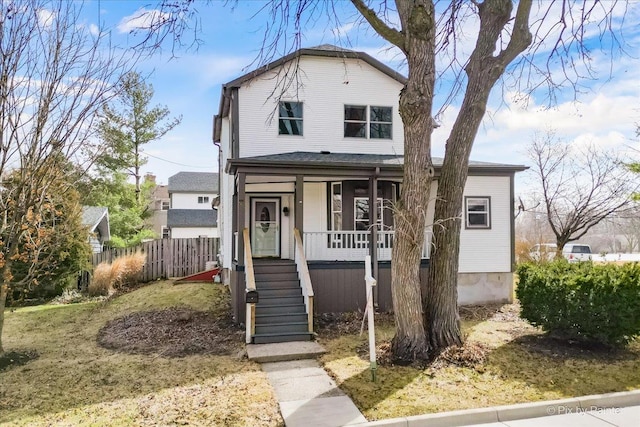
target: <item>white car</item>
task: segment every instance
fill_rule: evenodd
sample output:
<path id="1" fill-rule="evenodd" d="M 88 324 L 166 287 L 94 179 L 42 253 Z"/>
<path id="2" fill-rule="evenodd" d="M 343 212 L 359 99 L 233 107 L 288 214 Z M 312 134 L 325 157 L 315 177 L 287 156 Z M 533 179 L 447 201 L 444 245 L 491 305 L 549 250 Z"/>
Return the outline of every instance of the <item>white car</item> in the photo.
<path id="1" fill-rule="evenodd" d="M 570 262 L 575 262 L 588 261 L 592 259 L 592 252 L 590 246 L 586 244 L 566 244 L 563 249 L 563 256 Z"/>
<path id="2" fill-rule="evenodd" d="M 578 262 L 591 260 L 592 254 L 590 246 L 586 244 L 569 243 L 565 245 L 562 252 L 564 257 L 570 262 Z M 554 259 L 557 251 L 557 245 L 554 243 L 544 243 L 542 244 L 537 244 L 531 248 L 529 255 L 532 260 L 539 261 L 550 261 Z"/>

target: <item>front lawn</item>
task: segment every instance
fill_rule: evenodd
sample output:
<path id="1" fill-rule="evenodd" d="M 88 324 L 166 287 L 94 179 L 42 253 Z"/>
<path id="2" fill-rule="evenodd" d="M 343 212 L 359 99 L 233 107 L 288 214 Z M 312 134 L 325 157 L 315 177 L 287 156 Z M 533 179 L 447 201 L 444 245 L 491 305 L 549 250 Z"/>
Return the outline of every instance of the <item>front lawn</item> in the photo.
<path id="1" fill-rule="evenodd" d="M 463 328 L 468 337 L 463 351 L 445 353 L 431 366 L 424 368 L 383 365 L 377 369 L 378 382 L 372 383 L 368 357 L 367 332 L 359 336 L 360 319 L 351 318 L 340 322 L 328 322 L 320 331 L 320 341 L 329 352 L 321 359 L 325 368 L 369 420 L 373 420 L 463 409 L 503 405 L 635 389 L 640 388 L 640 343 L 637 339 L 625 350 L 581 346 L 577 343 L 566 343 L 548 336 L 519 319 L 517 304 L 491 308 L 463 309 Z M 384 343 L 393 337 L 392 316 L 379 314 L 376 332 L 379 347 L 386 348 Z"/>
<path id="2" fill-rule="evenodd" d="M 219 284 L 183 284 L 175 286 L 168 282 L 157 282 L 105 302 L 93 302 L 65 305 L 44 305 L 5 311 L 4 350 L 22 353 L 35 350 L 38 357 L 21 365 L 17 364 L 0 370 L 0 424 L 5 425 L 226 425 L 269 426 L 283 425 L 271 387 L 259 365 L 243 359 L 242 332 L 231 329 L 222 349 L 208 348 L 198 345 L 192 346 L 187 355 L 175 350 L 180 344 L 168 330 L 170 341 L 175 343 L 169 352 L 166 345 L 156 352 L 149 348 L 106 349 L 96 343 L 102 327 L 117 319 L 130 319 L 124 329 L 140 323 L 139 313 L 152 311 L 163 314 L 168 307 L 180 307 L 177 320 L 161 317 L 147 317 L 163 324 L 139 328 L 134 336 L 148 343 L 159 336 L 150 333 L 143 336 L 145 330 L 172 329 L 171 322 L 186 323 L 203 317 L 186 309 L 209 312 L 208 318 L 226 317 L 228 310 L 228 292 Z M 127 337 L 132 335 L 121 333 L 115 337 Z"/>

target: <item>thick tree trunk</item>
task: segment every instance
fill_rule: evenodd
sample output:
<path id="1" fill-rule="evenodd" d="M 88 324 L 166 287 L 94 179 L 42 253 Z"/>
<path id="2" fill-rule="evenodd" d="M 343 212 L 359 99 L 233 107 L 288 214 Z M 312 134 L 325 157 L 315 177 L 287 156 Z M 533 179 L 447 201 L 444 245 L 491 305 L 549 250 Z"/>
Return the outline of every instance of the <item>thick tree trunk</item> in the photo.
<path id="1" fill-rule="evenodd" d="M 447 142 L 441 174 L 438 180 L 438 195 L 435 208 L 435 224 L 433 228 L 433 246 L 428 284 L 424 301 L 424 311 L 430 349 L 436 353 L 451 345 L 461 345 L 463 341 L 457 306 L 457 281 L 459 262 L 460 233 L 462 218 L 463 193 L 468 173 L 469 156 L 480 124 L 484 116 L 490 92 L 508 64 L 531 43 L 531 36 L 528 29 L 528 18 L 531 6 L 531 0 L 520 1 L 510 42 L 504 50 L 494 57 L 496 44 L 504 28 L 511 18 L 512 4 L 510 0 L 487 0 L 479 5 L 480 27 L 477 43 L 465 69 L 468 81 L 462 105 Z"/>
<path id="2" fill-rule="evenodd" d="M 396 327 L 396 333 L 392 341 L 392 351 L 394 359 L 398 362 L 410 362 L 414 360 L 428 358 L 428 343 L 426 339 L 421 302 L 420 263 L 424 241 L 424 233 L 430 186 L 433 176 L 433 170 L 431 156 L 431 136 L 433 128 L 432 107 L 435 76 L 435 11 L 430 1 L 423 5 L 419 5 L 407 10 L 400 10 L 403 27 L 412 40 L 405 45 L 409 71 L 408 81 L 401 93 L 399 110 L 404 126 L 404 172 L 401 199 L 395 213 L 396 227 L 392 260 L 392 293 Z"/>

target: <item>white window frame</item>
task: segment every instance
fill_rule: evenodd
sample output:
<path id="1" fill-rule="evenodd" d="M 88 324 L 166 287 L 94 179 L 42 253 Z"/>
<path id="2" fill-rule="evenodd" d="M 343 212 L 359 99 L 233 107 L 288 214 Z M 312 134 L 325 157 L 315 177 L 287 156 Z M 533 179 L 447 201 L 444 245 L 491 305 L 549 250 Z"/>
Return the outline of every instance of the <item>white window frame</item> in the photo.
<path id="1" fill-rule="evenodd" d="M 170 209 L 170 201 L 161 201 L 161 210 L 166 211 Z"/>
<path id="2" fill-rule="evenodd" d="M 491 229 L 491 198 L 488 196 L 465 196 L 464 202 L 465 212 L 465 228 L 470 229 Z M 472 224 L 470 220 L 470 215 L 485 215 L 486 219 L 482 224 Z M 470 210 L 471 205 L 479 206 L 484 204 L 485 210 Z"/>
<path id="3" fill-rule="evenodd" d="M 167 239 L 171 237 L 170 233 L 170 229 L 168 227 L 162 226 L 161 229 L 161 238 L 163 239 Z"/>
<path id="4" fill-rule="evenodd" d="M 363 223 L 365 220 L 357 218 L 357 208 L 356 208 L 358 201 L 365 201 L 370 210 L 370 207 L 368 206 L 369 198 L 367 197 L 354 197 L 353 212 L 353 221 L 354 219 L 353 230 L 358 232 L 357 224 L 358 222 Z M 378 229 L 381 230 L 384 223 L 383 218 L 384 214 L 384 210 L 383 206 L 384 204 L 384 200 L 381 196 L 377 198 L 376 206 L 378 210 L 378 216 L 377 221 Z M 369 227 L 370 218 L 367 218 L 367 230 Z"/>
<path id="5" fill-rule="evenodd" d="M 369 123 L 367 129 L 369 139 L 393 139 L 393 108 L 386 106 L 368 106 L 368 115 Z M 390 115 L 391 121 L 388 122 L 384 121 L 374 121 L 371 116 L 372 108 L 388 108 L 390 111 Z M 371 126 L 375 124 L 384 125 L 389 125 L 390 129 L 389 138 L 375 137 L 371 137 Z"/>
<path id="6" fill-rule="evenodd" d="M 343 123 L 343 138 L 377 139 L 393 140 L 393 107 L 389 106 L 367 105 L 344 104 L 343 113 L 344 120 Z M 371 126 L 375 124 L 389 125 L 391 130 L 389 138 L 385 138 L 371 137 Z M 390 110 L 391 118 L 390 122 L 373 120 L 371 116 L 372 108 L 385 108 Z M 349 123 L 355 123 L 364 125 L 365 132 L 364 136 L 350 136 L 346 135 L 345 125 Z M 355 120 L 346 118 L 346 108 L 364 108 L 365 114 L 365 120 Z"/>
<path id="7" fill-rule="evenodd" d="M 197 202 L 199 203 L 197 204 L 208 204 L 209 202 L 209 196 L 198 196 Z"/>
<path id="8" fill-rule="evenodd" d="M 304 107 L 303 102 L 299 101 L 289 101 L 281 100 L 278 105 L 278 134 L 286 136 L 304 136 Z M 286 103 L 291 104 L 300 104 L 300 117 L 296 117 L 282 116 L 280 112 L 282 105 Z M 282 133 L 280 123 L 282 121 L 299 122 L 300 134 L 290 133 Z"/>
<path id="9" fill-rule="evenodd" d="M 343 231 L 342 219 L 339 228 L 336 226 L 335 219 L 335 214 L 339 213 L 342 218 L 343 212 L 342 206 L 343 200 L 342 182 L 331 182 L 331 192 L 330 196 L 331 204 L 331 231 Z M 340 209 L 338 210 L 336 209 L 334 201 L 334 195 L 335 193 L 334 188 L 338 188 L 340 196 Z"/>

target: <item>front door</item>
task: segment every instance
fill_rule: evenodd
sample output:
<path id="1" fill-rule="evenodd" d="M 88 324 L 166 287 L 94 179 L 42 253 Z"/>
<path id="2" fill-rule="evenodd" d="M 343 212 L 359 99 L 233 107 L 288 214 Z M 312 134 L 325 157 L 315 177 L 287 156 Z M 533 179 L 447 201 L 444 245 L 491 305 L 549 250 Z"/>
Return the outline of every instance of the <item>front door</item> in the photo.
<path id="1" fill-rule="evenodd" d="M 276 198 L 253 198 L 251 205 L 251 238 L 252 252 L 254 257 L 280 257 L 280 200 Z"/>

